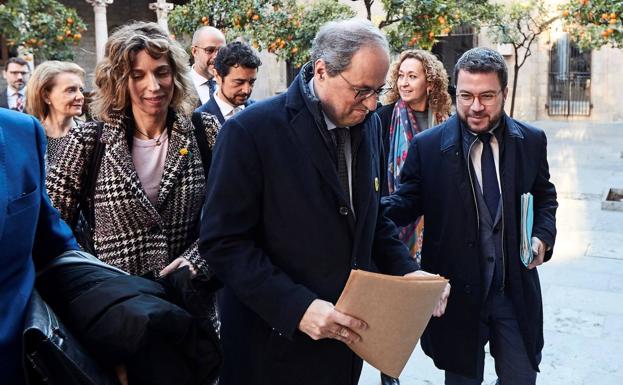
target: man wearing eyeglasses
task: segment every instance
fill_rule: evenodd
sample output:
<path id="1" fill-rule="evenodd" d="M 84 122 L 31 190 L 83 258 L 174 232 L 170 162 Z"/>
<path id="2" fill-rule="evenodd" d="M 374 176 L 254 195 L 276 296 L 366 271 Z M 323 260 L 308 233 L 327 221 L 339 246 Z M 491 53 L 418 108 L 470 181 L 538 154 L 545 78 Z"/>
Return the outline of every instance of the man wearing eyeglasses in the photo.
<path id="1" fill-rule="evenodd" d="M 194 59 L 194 63 L 191 68 L 190 75 L 200 100 L 200 105 L 206 103 L 212 96 L 216 90 L 217 86 L 214 76 L 214 62 L 220 48 L 226 45 L 226 39 L 222 32 L 215 28 L 210 26 L 205 26 L 196 30 L 193 35 L 191 53 Z"/>
<path id="2" fill-rule="evenodd" d="M 0 92 L 0 107 L 13 109 L 21 112 L 24 111 L 25 105 L 25 89 L 29 74 L 29 70 L 28 63 L 23 58 L 13 57 L 7 61 L 3 74 L 4 79 L 7 81 L 7 88 L 1 91 Z"/>
<path id="3" fill-rule="evenodd" d="M 431 320 L 422 339 L 422 348 L 445 373 L 445 385 L 480 385 L 483 380 L 485 344 L 489 343 L 500 384 L 535 385 L 543 344 L 543 325 L 541 291 L 536 267 L 551 257 L 556 234 L 555 215 L 558 204 L 555 187 L 550 181 L 546 151 L 547 141 L 542 130 L 511 118 L 504 113 L 508 75 L 505 61 L 499 53 L 487 48 L 475 48 L 462 55 L 455 67 L 457 114 L 442 124 L 417 135 L 412 143 L 400 176 L 401 186 L 395 193 L 383 200 L 384 213 L 398 225 L 406 225 L 422 214 L 426 219 L 422 255 L 422 268 L 449 278 L 453 288 L 445 317 Z M 531 193 L 533 197 L 532 262 L 524 264 L 520 256 L 520 198 L 523 193 Z"/>
<path id="4" fill-rule="evenodd" d="M 379 211 L 382 178 L 380 120 L 374 113 L 379 95 L 384 92 L 385 77 L 389 66 L 388 44 L 384 35 L 369 21 L 359 18 L 324 24 L 314 39 L 310 62 L 304 65 L 286 93 L 251 105 L 225 122 L 217 140 L 209 178 L 199 245 L 200 252 L 225 286 L 219 297 L 224 364 L 220 381 L 222 385 L 357 384 L 363 363 L 347 346 L 360 338 L 359 333 L 368 326 L 365 322 L 335 310 L 334 305 L 342 291 L 352 269 L 372 269 L 373 262 L 381 272 L 397 275 L 423 274 L 397 237 L 397 229 Z M 443 314 L 449 287 L 434 312 L 438 316 Z"/>

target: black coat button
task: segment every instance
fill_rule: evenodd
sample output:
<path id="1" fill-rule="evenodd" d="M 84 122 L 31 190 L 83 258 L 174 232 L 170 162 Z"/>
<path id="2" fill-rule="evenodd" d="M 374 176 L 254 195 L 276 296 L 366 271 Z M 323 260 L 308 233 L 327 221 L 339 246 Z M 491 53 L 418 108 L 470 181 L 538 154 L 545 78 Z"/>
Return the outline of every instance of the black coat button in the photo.
<path id="1" fill-rule="evenodd" d="M 467 244 L 469 248 L 474 248 L 475 246 L 475 242 L 468 242 L 468 244 Z"/>
<path id="2" fill-rule="evenodd" d="M 347 207 L 343 206 L 342 205 L 339 209 L 339 213 L 343 216 L 347 216 L 349 211 Z"/>
<path id="3" fill-rule="evenodd" d="M 465 293 L 470 294 L 472 290 L 471 291 L 471 286 L 469 284 L 465 284 L 464 287 L 464 289 Z"/>
<path id="4" fill-rule="evenodd" d="M 487 259 L 487 261 L 491 263 L 494 262 L 494 257 L 490 256 L 488 256 Z"/>
<path id="5" fill-rule="evenodd" d="M 495 226 L 493 229 L 493 233 L 496 234 L 500 231 L 500 226 Z"/>

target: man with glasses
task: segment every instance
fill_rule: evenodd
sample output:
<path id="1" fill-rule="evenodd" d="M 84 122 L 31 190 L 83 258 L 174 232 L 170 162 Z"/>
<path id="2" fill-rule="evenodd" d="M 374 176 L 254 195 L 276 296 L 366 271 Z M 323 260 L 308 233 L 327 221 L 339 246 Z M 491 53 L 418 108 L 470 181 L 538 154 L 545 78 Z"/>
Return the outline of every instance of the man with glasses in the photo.
<path id="1" fill-rule="evenodd" d="M 190 75 L 200 100 L 198 106 L 207 102 L 212 96 L 216 90 L 217 85 L 214 76 L 214 62 L 220 48 L 226 45 L 226 39 L 222 32 L 215 28 L 210 26 L 205 26 L 196 30 L 193 35 L 191 53 L 193 57 L 194 63 L 191 68 Z"/>
<path id="2" fill-rule="evenodd" d="M 381 272 L 398 275 L 423 274 L 397 237 L 397 229 L 379 211 L 382 179 L 380 121 L 374 112 L 379 95 L 384 92 L 385 77 L 389 66 L 388 44 L 383 34 L 367 20 L 352 19 L 324 24 L 314 39 L 311 58 L 284 94 L 255 103 L 225 122 L 216 144 L 209 178 L 199 246 L 200 252 L 225 286 L 219 297 L 224 364 L 220 381 L 222 385 L 242 384 L 277 385 L 357 384 L 363 362 L 348 347 L 366 326 L 365 322 L 335 310 L 334 305 L 342 291 L 352 269 L 372 269 L 373 262 Z M 449 287 L 434 313 L 442 315 Z"/>
<path id="3" fill-rule="evenodd" d="M 422 214 L 426 219 L 421 263 L 423 268 L 449 278 L 453 288 L 446 316 L 431 321 L 422 339 L 422 348 L 445 373 L 445 385 L 467 384 L 480 385 L 483 380 L 485 343 L 489 343 L 500 384 L 535 385 L 543 344 L 542 302 L 537 267 L 551 257 L 556 234 L 555 217 L 557 206 L 556 189 L 549 179 L 545 134 L 542 130 L 511 118 L 504 113 L 508 75 L 505 61 L 498 52 L 485 48 L 475 48 L 466 52 L 458 61 L 455 67 L 457 114 L 442 124 L 419 134 L 414 138 L 400 176 L 402 185 L 395 193 L 383 200 L 384 213 L 398 225 L 408 224 Z M 521 196 L 525 192 L 533 195 L 532 262 L 524 264 L 520 256 L 520 226 Z"/>
<path id="4" fill-rule="evenodd" d="M 7 81 L 7 88 L 1 91 L 0 92 L 0 107 L 13 109 L 21 112 L 24 111 L 25 103 L 25 89 L 29 74 L 29 70 L 28 63 L 23 58 L 13 57 L 7 61 L 3 74 L 4 79 Z"/>

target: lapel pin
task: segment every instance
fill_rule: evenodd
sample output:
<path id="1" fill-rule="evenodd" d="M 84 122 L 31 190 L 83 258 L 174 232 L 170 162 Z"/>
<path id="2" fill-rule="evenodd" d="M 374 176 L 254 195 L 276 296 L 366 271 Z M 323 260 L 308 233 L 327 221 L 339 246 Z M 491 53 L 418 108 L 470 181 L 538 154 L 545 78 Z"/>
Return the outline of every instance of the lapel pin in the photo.
<path id="1" fill-rule="evenodd" d="M 380 191 L 379 190 L 380 185 L 378 177 L 375 177 L 374 180 L 374 187 L 376 192 Z"/>
<path id="2" fill-rule="evenodd" d="M 179 150 L 179 154 L 183 156 L 185 156 L 189 154 L 189 150 L 186 148 L 182 148 Z"/>

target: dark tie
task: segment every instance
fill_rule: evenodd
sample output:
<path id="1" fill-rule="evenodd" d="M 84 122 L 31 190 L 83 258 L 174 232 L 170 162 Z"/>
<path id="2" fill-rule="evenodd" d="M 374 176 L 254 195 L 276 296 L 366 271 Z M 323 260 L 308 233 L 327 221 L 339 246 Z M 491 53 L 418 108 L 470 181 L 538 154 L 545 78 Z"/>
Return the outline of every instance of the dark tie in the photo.
<path id="1" fill-rule="evenodd" d="M 20 112 L 22 112 L 24 108 L 24 103 L 22 94 L 18 93 L 17 94 L 15 106 L 15 109 Z"/>
<path id="2" fill-rule="evenodd" d="M 210 95 L 213 95 L 216 90 L 216 83 L 214 79 L 209 79 L 207 83 L 208 83 L 209 91 Z"/>
<path id="3" fill-rule="evenodd" d="M 337 170 L 340 183 L 342 188 L 346 195 L 347 200 L 350 204 L 350 193 L 347 164 L 346 160 L 345 147 L 346 140 L 348 140 L 349 134 L 346 128 L 340 127 L 335 127 L 336 139 Z"/>
<path id="4" fill-rule="evenodd" d="M 479 134 L 478 137 L 483 144 L 483 149 L 481 157 L 482 185 L 484 199 L 487 205 L 490 214 L 493 219 L 495 219 L 497 212 L 500 194 L 492 148 L 490 142 L 492 135 L 491 133 Z"/>

